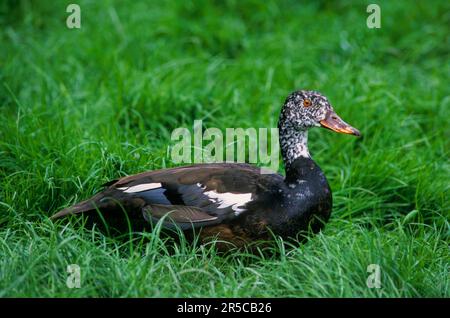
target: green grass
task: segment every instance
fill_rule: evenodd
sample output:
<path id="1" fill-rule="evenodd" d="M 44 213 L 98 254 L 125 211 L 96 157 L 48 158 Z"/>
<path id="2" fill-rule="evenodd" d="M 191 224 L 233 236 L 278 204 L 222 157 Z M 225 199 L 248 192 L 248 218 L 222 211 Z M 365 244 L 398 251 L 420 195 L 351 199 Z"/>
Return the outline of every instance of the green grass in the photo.
<path id="1" fill-rule="evenodd" d="M 378 1 L 382 10 L 382 29 L 366 28 L 366 1 L 319 1 L 300 3 L 296 1 L 211 1 L 186 2 L 158 1 L 78 1 L 82 11 L 82 29 L 70 30 L 65 27 L 67 1 L 1 1 L 0 7 L 0 296 L 65 296 L 69 297 L 98 296 L 242 296 L 449 297 L 449 152 L 450 102 L 448 86 L 449 62 L 449 4 L 445 1 L 422 2 Z M 173 165 L 166 153 L 172 129 L 192 126 L 194 119 L 202 119 L 207 127 L 276 127 L 278 112 L 287 93 L 300 88 L 319 90 L 327 95 L 342 118 L 362 131 L 362 140 L 315 129 L 310 134 L 311 153 L 328 178 L 334 193 L 333 215 L 325 230 L 305 243 L 284 250 L 282 243 L 274 256 L 253 256 L 243 252 L 219 256 L 214 246 L 193 247 L 184 241 L 174 247 L 155 233 L 140 233 L 129 239 L 109 237 L 75 224 L 53 224 L 47 217 L 58 210 L 95 193 L 103 182 L 120 176 Z M 81 267 L 81 289 L 66 288 L 66 266 L 75 263 Z M 380 264 L 382 289 L 369 289 L 366 284 L 368 264 Z"/>

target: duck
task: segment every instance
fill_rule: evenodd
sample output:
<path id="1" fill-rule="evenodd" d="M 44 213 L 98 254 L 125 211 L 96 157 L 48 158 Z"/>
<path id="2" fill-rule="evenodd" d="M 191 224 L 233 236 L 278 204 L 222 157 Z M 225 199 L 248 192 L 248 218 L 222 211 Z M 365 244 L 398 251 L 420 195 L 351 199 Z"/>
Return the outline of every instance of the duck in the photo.
<path id="1" fill-rule="evenodd" d="M 325 95 L 317 91 L 309 90 L 296 90 L 287 97 L 281 109 L 278 122 L 279 142 L 286 175 L 275 173 L 261 173 L 261 169 L 254 165 L 243 163 L 206 163 L 149 171 L 109 181 L 103 185 L 104 189 L 92 197 L 60 211 L 51 216 L 52 221 L 70 216 L 81 215 L 94 217 L 100 215 L 102 220 L 112 225 L 126 222 L 144 228 L 149 225 L 161 224 L 162 229 L 172 230 L 179 229 L 191 240 L 196 232 L 201 245 L 216 240 L 219 249 L 240 248 L 248 246 L 256 242 L 270 241 L 274 235 L 286 240 L 298 239 L 300 235 L 316 234 L 321 231 L 330 218 L 332 207 L 332 192 L 324 173 L 311 157 L 308 148 L 308 130 L 315 127 L 322 127 L 338 133 L 360 136 L 360 132 L 339 117 Z"/>

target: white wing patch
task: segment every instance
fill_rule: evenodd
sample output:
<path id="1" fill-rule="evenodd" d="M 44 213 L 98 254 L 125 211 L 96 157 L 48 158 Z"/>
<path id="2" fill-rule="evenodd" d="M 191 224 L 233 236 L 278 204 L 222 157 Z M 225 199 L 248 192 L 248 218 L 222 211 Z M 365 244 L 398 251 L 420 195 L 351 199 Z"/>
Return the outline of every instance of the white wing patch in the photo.
<path id="1" fill-rule="evenodd" d="M 210 201 L 216 203 L 220 204 L 218 207 L 219 209 L 226 208 L 231 206 L 232 209 L 235 213 L 236 216 L 246 210 L 242 207 L 247 203 L 251 201 L 252 193 L 232 193 L 228 192 L 224 193 L 219 193 L 213 190 L 204 192 L 205 195 L 208 196 Z M 197 185 L 202 188 L 207 188 L 198 183 Z"/>
<path id="2" fill-rule="evenodd" d="M 126 193 L 135 193 L 150 190 L 160 188 L 162 187 L 161 183 L 147 183 L 145 184 L 141 184 L 129 187 L 125 187 L 117 188 L 117 189 L 122 191 Z"/>

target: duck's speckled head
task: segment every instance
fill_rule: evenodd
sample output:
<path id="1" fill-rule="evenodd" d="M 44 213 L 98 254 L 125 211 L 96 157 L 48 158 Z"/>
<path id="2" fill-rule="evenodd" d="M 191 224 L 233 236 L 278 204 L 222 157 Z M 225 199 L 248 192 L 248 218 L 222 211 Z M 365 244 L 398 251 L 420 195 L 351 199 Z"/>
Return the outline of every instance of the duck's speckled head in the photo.
<path id="1" fill-rule="evenodd" d="M 301 90 L 292 93 L 287 98 L 281 112 L 279 125 L 285 128 L 287 128 L 306 131 L 308 128 L 321 126 L 337 132 L 359 136 L 360 136 L 360 132 L 345 122 L 338 116 L 325 96 L 316 91 Z"/>

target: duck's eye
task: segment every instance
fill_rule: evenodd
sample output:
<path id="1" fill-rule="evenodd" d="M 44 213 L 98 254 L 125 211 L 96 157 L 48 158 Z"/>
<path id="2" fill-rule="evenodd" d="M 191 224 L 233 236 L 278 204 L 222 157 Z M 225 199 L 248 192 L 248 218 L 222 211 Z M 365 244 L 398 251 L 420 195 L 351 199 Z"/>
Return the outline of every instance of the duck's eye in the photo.
<path id="1" fill-rule="evenodd" d="M 313 104 L 312 103 L 310 99 L 304 99 L 303 102 L 303 106 L 305 107 L 309 107 Z"/>

